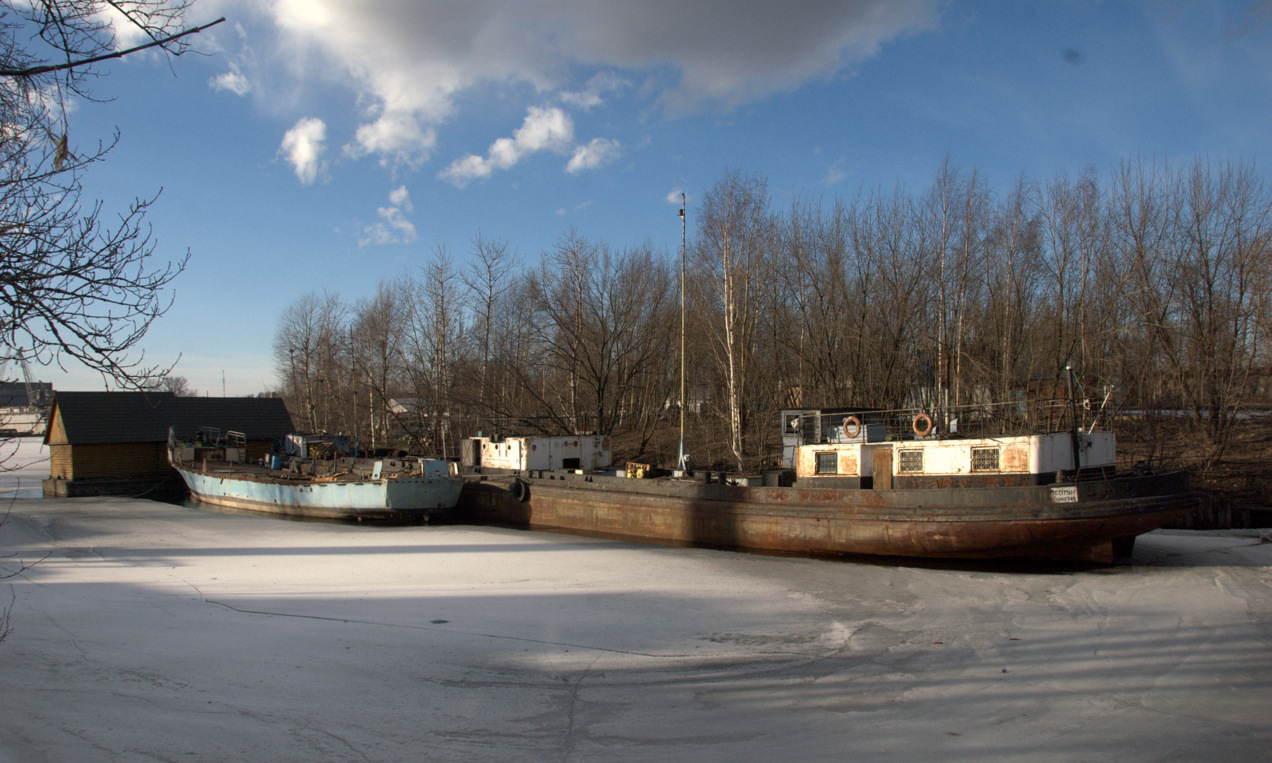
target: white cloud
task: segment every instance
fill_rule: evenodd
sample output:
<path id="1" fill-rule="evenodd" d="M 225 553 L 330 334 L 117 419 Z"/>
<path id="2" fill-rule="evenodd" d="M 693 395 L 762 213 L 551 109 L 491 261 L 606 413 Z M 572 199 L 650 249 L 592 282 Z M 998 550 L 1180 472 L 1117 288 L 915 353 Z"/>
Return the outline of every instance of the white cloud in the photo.
<path id="1" fill-rule="evenodd" d="M 529 153 L 545 150 L 565 150 L 573 139 L 573 122 L 562 110 L 556 108 L 546 109 L 531 107 L 523 124 L 514 134 L 513 139 L 518 151 Z"/>
<path id="2" fill-rule="evenodd" d="M 621 154 L 621 146 L 618 141 L 604 138 L 595 138 L 591 142 L 577 146 L 567 166 L 565 171 L 569 173 L 577 173 L 585 170 L 596 169 L 615 161 Z"/>
<path id="3" fill-rule="evenodd" d="M 418 119 L 409 113 L 385 111 L 376 121 L 362 125 L 357 128 L 354 142 L 345 146 L 345 153 L 355 159 L 370 154 L 379 154 L 383 165 L 398 163 L 416 167 L 429 157 L 436 143 L 436 130 L 423 127 Z"/>
<path id="4" fill-rule="evenodd" d="M 481 157 L 471 154 L 452 162 L 449 166 L 439 173 L 438 177 L 448 180 L 458 187 L 462 187 L 472 180 L 490 175 L 493 169 L 487 161 Z"/>
<path id="5" fill-rule="evenodd" d="M 150 36 L 132 22 L 117 8 L 113 5 L 102 3 L 100 7 L 96 12 L 100 19 L 113 27 L 115 50 L 124 50 L 144 44 L 150 41 Z"/>
<path id="6" fill-rule="evenodd" d="M 389 193 L 390 206 L 377 208 L 377 214 L 381 219 L 365 229 L 367 237 L 359 241 L 360 246 L 411 243 L 418 239 L 415 226 L 406 216 L 414 211 L 406 188 L 404 184 Z"/>
<path id="7" fill-rule="evenodd" d="M 593 199 L 589 199 L 574 206 L 571 210 L 564 207 L 560 207 L 554 212 L 559 216 L 563 216 L 572 211 L 582 211 L 592 206 L 595 200 Z"/>
<path id="8" fill-rule="evenodd" d="M 650 0 L 640 3 L 599 3 L 594 0 L 481 0 L 460 4 L 438 0 L 374 3 L 339 0 L 215 0 L 242 15 L 264 14 L 279 37 L 255 48 L 272 51 L 276 59 L 251 69 L 252 87 L 259 92 L 259 79 L 285 74 L 295 82 L 295 93 L 333 83 L 347 88 L 359 101 L 362 123 L 345 149 L 351 157 L 376 155 L 383 164 L 417 166 L 435 151 L 439 127 L 454 116 L 458 96 L 481 85 L 527 87 L 572 108 L 596 109 L 625 88 L 628 79 L 652 82 L 652 90 L 637 88 L 631 97 L 651 100 L 672 114 L 707 107 L 730 108 L 840 72 L 875 54 L 882 44 L 935 25 L 939 0 L 844 0 L 834 3 L 790 3 L 785 0 Z M 457 180 L 462 169 L 488 173 L 496 167 L 466 158 L 452 166 Z M 573 76 L 580 71 L 592 76 L 581 86 Z"/>
<path id="9" fill-rule="evenodd" d="M 627 87 L 630 83 L 611 71 L 603 71 L 590 78 L 581 91 L 564 91 L 559 94 L 559 98 L 568 105 L 586 110 L 590 110 L 603 104 L 603 96 L 612 91 L 616 91 Z"/>
<path id="10" fill-rule="evenodd" d="M 251 89 L 251 85 L 247 77 L 243 75 L 236 64 L 231 63 L 230 70 L 209 80 L 209 86 L 218 91 L 228 91 L 240 96 L 246 95 Z"/>
<path id="11" fill-rule="evenodd" d="M 322 158 L 325 150 L 326 127 L 324 122 L 317 118 L 302 118 L 285 134 L 280 147 L 280 151 L 292 165 L 297 176 L 304 185 L 313 183 L 324 166 Z"/>
<path id="12" fill-rule="evenodd" d="M 682 201 L 683 190 L 678 188 L 670 192 L 665 198 L 667 203 L 679 206 Z"/>
<path id="13" fill-rule="evenodd" d="M 485 158 L 471 154 L 455 161 L 439 173 L 439 177 L 461 187 L 475 179 L 487 177 L 497 170 L 509 169 L 531 154 L 546 151 L 563 152 L 569 149 L 573 138 L 573 122 L 560 108 L 530 107 L 523 123 L 514 133 L 512 137 L 501 138 L 492 143 Z"/>

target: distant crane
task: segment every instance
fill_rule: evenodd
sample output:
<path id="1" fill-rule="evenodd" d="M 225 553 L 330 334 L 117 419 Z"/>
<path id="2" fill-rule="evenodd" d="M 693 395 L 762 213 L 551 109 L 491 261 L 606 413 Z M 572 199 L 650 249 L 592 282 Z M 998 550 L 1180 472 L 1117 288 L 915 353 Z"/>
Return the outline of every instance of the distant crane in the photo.
<path id="1" fill-rule="evenodd" d="M 0 380 L 3 380 L 5 372 L 11 360 L 16 360 L 22 369 L 27 400 L 27 407 L 30 412 L 43 412 L 44 404 L 43 395 L 37 390 L 37 386 L 33 378 L 28 362 L 23 354 L 19 353 L 11 358 L 6 358 L 0 361 Z"/>

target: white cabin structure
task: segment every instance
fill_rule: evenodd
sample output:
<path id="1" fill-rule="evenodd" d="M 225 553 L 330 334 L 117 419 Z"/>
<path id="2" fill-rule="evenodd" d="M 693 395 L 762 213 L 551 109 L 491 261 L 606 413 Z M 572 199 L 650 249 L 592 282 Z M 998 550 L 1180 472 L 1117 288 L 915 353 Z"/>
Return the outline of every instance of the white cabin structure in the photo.
<path id="1" fill-rule="evenodd" d="M 478 445 L 478 464 L 482 467 L 499 469 L 524 470 L 578 469 L 591 470 L 610 466 L 612 458 L 610 438 L 598 435 L 549 437 L 543 436 L 509 437 L 498 440 L 487 437 L 472 438 Z"/>
<path id="2" fill-rule="evenodd" d="M 874 442 L 827 442 L 797 446 L 796 475 L 800 479 L 812 477 L 871 478 L 874 488 L 891 487 L 894 482 L 925 478 L 981 478 L 1005 484 L 1040 484 L 1052 480 L 1057 472 L 1075 471 L 1073 437 L 1070 431 L 1046 434 L 980 438 L 926 439 Z M 1107 430 L 1078 434 L 1078 458 L 1081 469 L 1112 469 L 1115 465 L 1115 434 Z"/>

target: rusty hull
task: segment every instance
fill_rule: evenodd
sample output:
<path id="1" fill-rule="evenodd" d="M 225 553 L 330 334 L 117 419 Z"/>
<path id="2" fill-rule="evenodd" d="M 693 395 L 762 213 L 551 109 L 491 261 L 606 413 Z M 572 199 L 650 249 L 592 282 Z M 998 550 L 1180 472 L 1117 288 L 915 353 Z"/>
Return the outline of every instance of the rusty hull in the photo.
<path id="1" fill-rule="evenodd" d="M 934 558 L 1058 559 L 1112 563 L 1115 550 L 1127 551 L 1134 537 L 1167 523 L 1199 505 L 1181 473 L 1076 483 L 1077 502 L 1053 502 L 1052 486 L 891 490 L 843 489 L 816 487 L 739 487 L 668 480 L 641 480 L 532 472 L 527 475 L 468 477 L 458 507 L 476 521 L 667 543 L 817 555 L 848 554 Z"/>

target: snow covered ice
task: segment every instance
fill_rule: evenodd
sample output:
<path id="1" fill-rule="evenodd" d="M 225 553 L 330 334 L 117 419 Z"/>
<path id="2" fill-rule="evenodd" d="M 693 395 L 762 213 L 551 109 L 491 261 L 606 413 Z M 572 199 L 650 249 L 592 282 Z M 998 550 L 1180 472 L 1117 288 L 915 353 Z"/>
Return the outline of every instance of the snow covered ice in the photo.
<path id="1" fill-rule="evenodd" d="M 389 760 L 666 759 L 939 759 L 1026 756 L 1044 759 L 1267 757 L 1272 731 L 1272 544 L 1258 533 L 1153 533 L 1139 539 L 1132 565 L 1072 570 L 916 566 L 816 560 L 640 545 L 600 539 L 466 526 L 376 527 L 291 521 L 120 498 L 16 499 L 0 534 L 7 569 L 41 560 L 12 579 L 12 631 L 0 648 L 0 760 L 176 759 Z"/>

